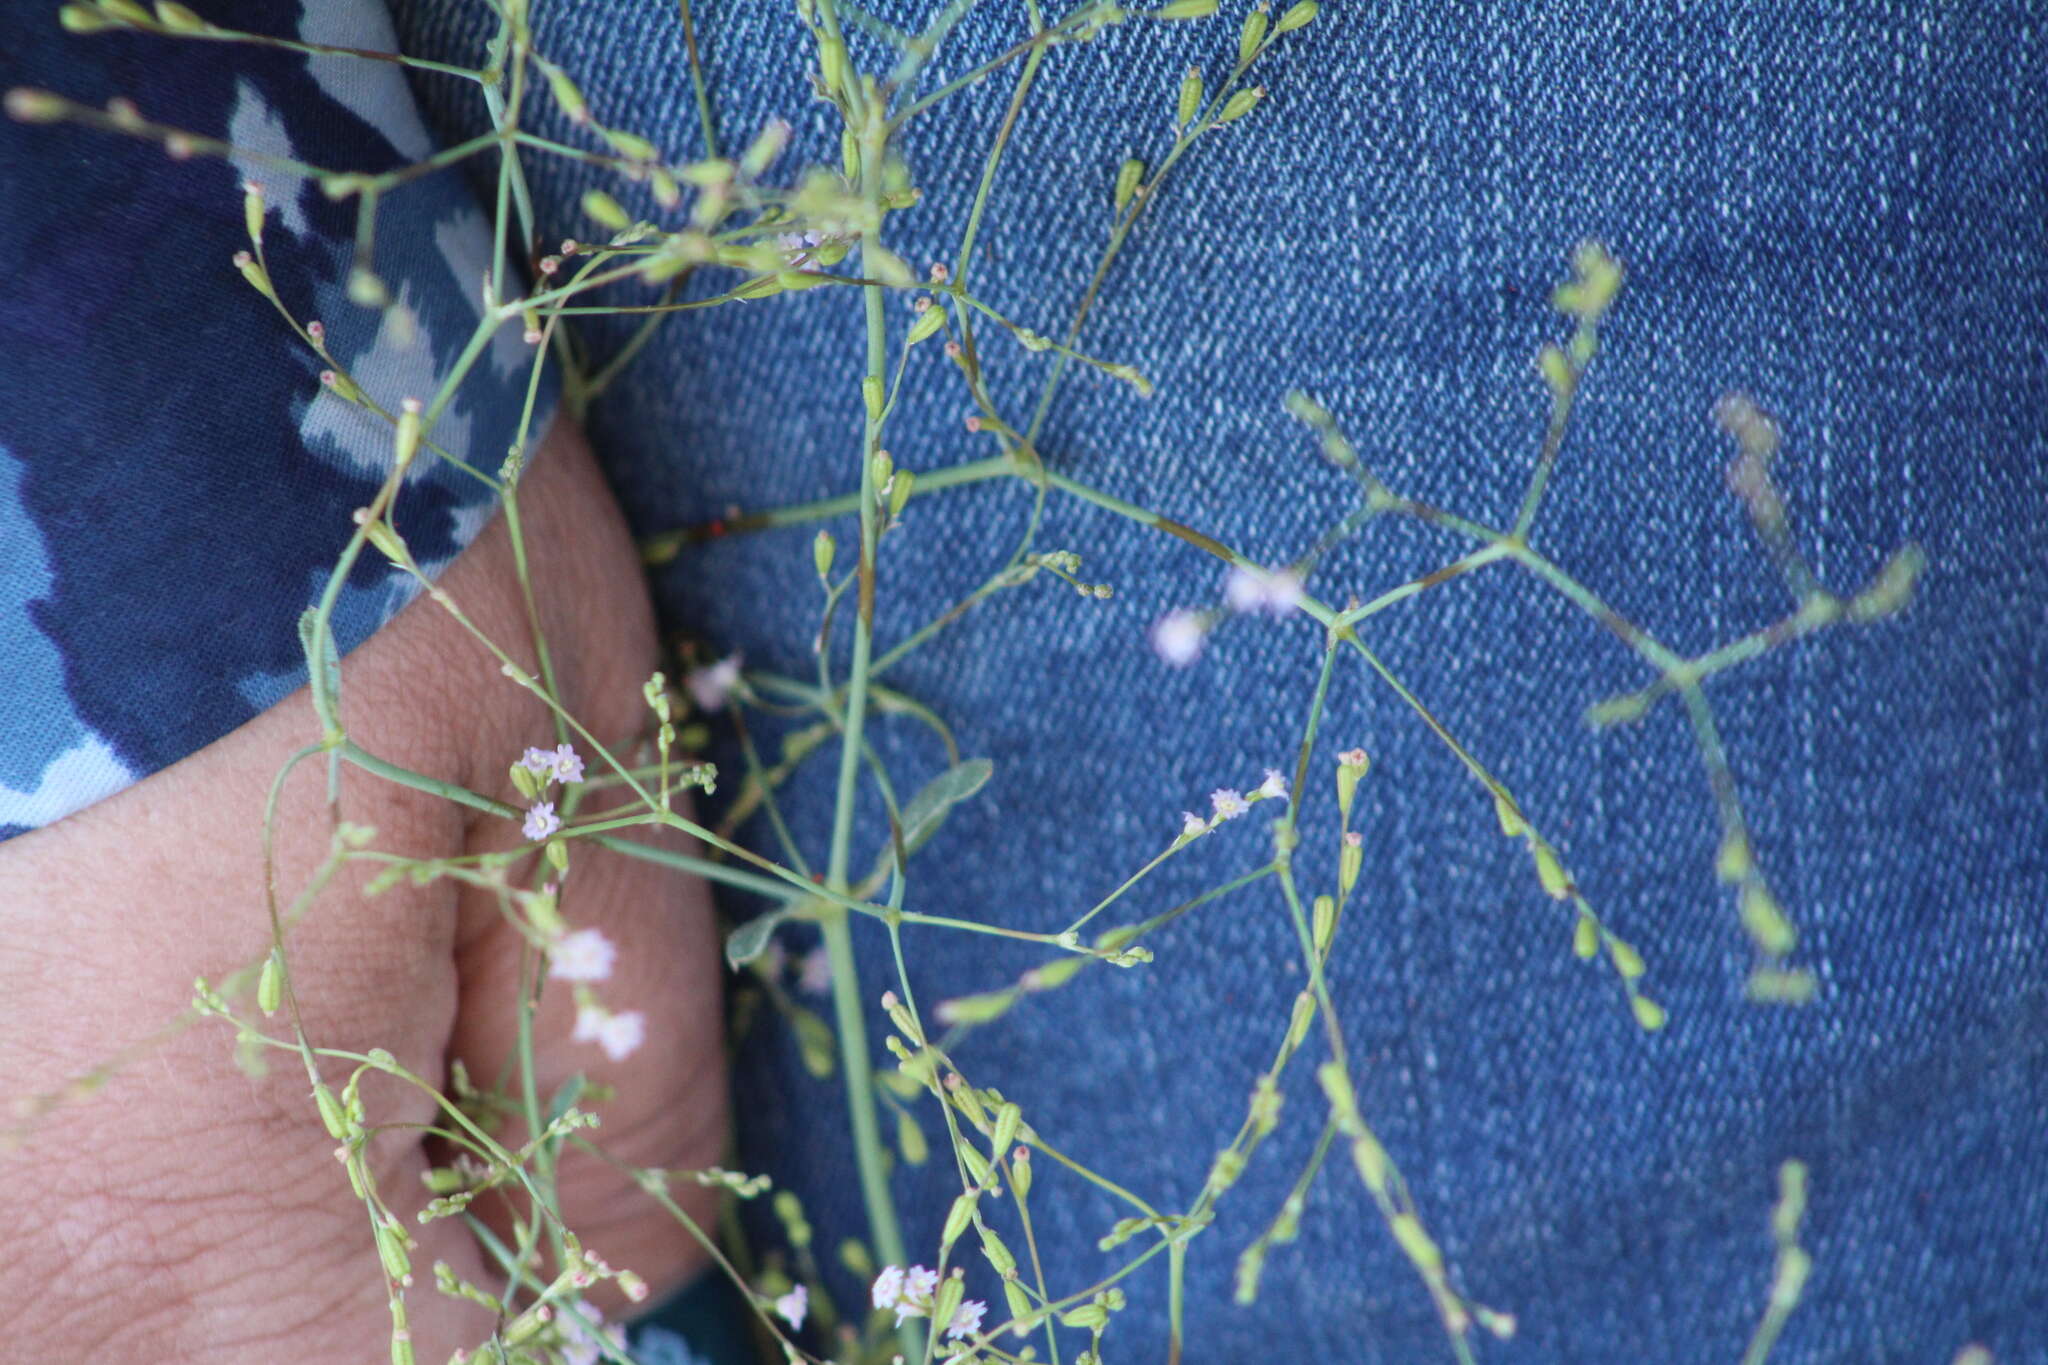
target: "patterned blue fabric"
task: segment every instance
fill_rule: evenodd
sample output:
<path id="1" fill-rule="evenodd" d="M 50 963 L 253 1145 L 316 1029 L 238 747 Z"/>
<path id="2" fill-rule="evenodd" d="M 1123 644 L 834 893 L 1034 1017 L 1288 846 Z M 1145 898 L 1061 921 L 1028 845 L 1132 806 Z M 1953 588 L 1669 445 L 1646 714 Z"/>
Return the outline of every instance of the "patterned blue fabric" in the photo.
<path id="1" fill-rule="evenodd" d="M 11 262 L 0 300 L 0 667 L 9 721 L 0 731 L 0 839 L 56 820 L 200 749 L 284 697 L 305 680 L 295 620 L 318 596 L 351 529 L 349 512 L 367 502 L 392 468 L 391 426 L 320 384 L 321 362 L 239 275 L 232 258 L 247 247 L 241 181 L 259 181 L 269 204 L 264 247 L 278 295 L 300 321 L 321 320 L 331 354 L 387 412 L 407 396 L 430 397 L 477 325 L 490 248 L 486 217 L 456 175 L 429 176 L 390 195 L 379 217 L 375 264 L 403 311 L 365 310 L 345 298 L 357 208 L 260 156 L 171 162 L 159 146 L 89 129 L 0 123 L 0 236 Z M 54 6 L 14 16 L 0 61 L 0 86 L 38 86 L 93 106 L 122 95 L 148 120 L 324 168 L 375 172 L 420 159 L 432 149 L 403 76 L 388 64 L 115 33 L 80 38 L 59 31 Z M 532 356 L 515 325 L 500 332 L 431 434 L 437 445 L 493 474 L 513 441 Z M 489 487 L 459 467 L 423 454 L 398 501 L 397 519 L 424 568 L 438 572 L 476 535 L 495 509 Z M 240 0 L 207 8 L 220 25 L 337 45 L 390 50 L 393 34 L 381 0 L 295 4 Z M 333 629 L 343 651 L 362 642 L 411 598 L 417 585 L 368 555 L 342 591 Z"/>

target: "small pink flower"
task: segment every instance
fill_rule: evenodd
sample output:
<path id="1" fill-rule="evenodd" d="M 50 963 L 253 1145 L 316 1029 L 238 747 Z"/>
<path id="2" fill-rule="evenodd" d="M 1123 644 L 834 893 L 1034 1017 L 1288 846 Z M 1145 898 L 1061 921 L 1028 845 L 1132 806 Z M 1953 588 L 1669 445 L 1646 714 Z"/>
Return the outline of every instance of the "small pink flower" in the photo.
<path id="1" fill-rule="evenodd" d="M 712 665 L 692 671 L 684 679 L 685 686 L 699 709 L 708 713 L 714 713 L 723 709 L 732 690 L 740 680 L 741 660 L 739 654 L 733 654 Z"/>
<path id="2" fill-rule="evenodd" d="M 938 1271 L 921 1266 L 912 1266 L 905 1275 L 904 1298 L 922 1305 L 917 1311 L 921 1314 L 927 1312 L 938 1287 L 939 1277 Z"/>
<path id="3" fill-rule="evenodd" d="M 534 804 L 527 813 L 522 828 L 524 836 L 530 841 L 540 841 L 552 837 L 561 827 L 561 822 L 555 811 L 554 802 L 541 801 Z"/>
<path id="4" fill-rule="evenodd" d="M 548 755 L 556 779 L 565 783 L 579 783 L 584 781 L 584 762 L 569 743 L 562 743 Z"/>
<path id="5" fill-rule="evenodd" d="M 1206 632 L 1202 618 L 1197 612 L 1183 609 L 1170 612 L 1155 622 L 1150 631 L 1150 643 L 1156 655 L 1164 662 L 1173 667 L 1187 667 L 1201 655 Z"/>
<path id="6" fill-rule="evenodd" d="M 1242 794 L 1233 789 L 1219 789 L 1211 793 L 1211 803 L 1216 817 L 1220 820 L 1231 820 L 1245 813 L 1248 806 Z"/>
<path id="7" fill-rule="evenodd" d="M 1184 812 L 1183 818 L 1184 822 L 1181 834 L 1182 839 L 1192 838 L 1206 832 L 1208 828 L 1208 822 L 1202 817 L 1193 812 Z"/>
<path id="8" fill-rule="evenodd" d="M 774 1311 L 791 1325 L 791 1329 L 800 1329 L 806 1316 L 808 1297 L 807 1287 L 799 1284 L 774 1301 Z"/>
<path id="9" fill-rule="evenodd" d="M 876 1309 L 893 1309 L 898 1304 L 903 1292 L 905 1273 L 902 1267 L 891 1265 L 883 1268 L 874 1281 L 871 1292 L 872 1306 Z"/>
<path id="10" fill-rule="evenodd" d="M 579 1009 L 572 1036 L 573 1041 L 598 1043 L 613 1061 L 622 1061 L 641 1046 L 646 1036 L 645 1017 L 640 1011 L 632 1011 L 614 1014 L 596 1005 L 584 1005 Z"/>
<path id="11" fill-rule="evenodd" d="M 957 1308 L 946 1330 L 947 1337 L 956 1339 L 973 1335 L 980 1331 L 986 1305 L 983 1301 L 965 1300 Z"/>
<path id="12" fill-rule="evenodd" d="M 832 970 L 828 953 L 822 945 L 807 952 L 800 961 L 798 983 L 800 989 L 813 995 L 825 995 L 831 992 Z"/>
<path id="13" fill-rule="evenodd" d="M 1243 613 L 1263 610 L 1274 616 L 1286 616 L 1299 605 L 1302 597 L 1302 586 L 1299 578 L 1290 570 L 1269 570 L 1232 567 L 1225 578 L 1225 600 L 1232 610 Z"/>
<path id="14" fill-rule="evenodd" d="M 520 766 L 537 775 L 547 776 L 552 774 L 555 764 L 555 755 L 553 750 L 536 747 L 528 747 L 518 762 Z"/>
<path id="15" fill-rule="evenodd" d="M 554 943 L 549 951 L 550 964 L 549 975 L 557 979 L 586 982 L 606 980 L 610 977 L 616 957 L 617 949 L 600 930 L 587 928 L 566 934 Z"/>
<path id="16" fill-rule="evenodd" d="M 1264 780 L 1254 794 L 1263 798 L 1285 798 L 1288 793 L 1287 783 L 1283 775 L 1278 769 L 1268 768 L 1265 772 Z"/>
<path id="17" fill-rule="evenodd" d="M 597 1041 L 612 1061 L 623 1061 L 643 1044 L 646 1034 L 645 1015 L 638 1011 L 628 1011 L 611 1015 L 604 1021 Z"/>

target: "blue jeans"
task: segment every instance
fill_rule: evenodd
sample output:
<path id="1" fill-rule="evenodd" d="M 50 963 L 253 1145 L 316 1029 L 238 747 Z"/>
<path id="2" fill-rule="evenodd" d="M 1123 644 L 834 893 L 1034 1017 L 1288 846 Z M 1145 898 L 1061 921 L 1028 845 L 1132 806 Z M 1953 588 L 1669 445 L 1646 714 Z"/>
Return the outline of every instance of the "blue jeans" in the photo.
<path id="1" fill-rule="evenodd" d="M 1782 422 L 1780 473 L 1800 545 L 1828 585 L 1853 592 L 1907 539 L 1930 557 L 1920 599 L 1901 620 L 1789 646 L 1709 684 L 1766 870 L 1798 923 L 1819 998 L 1799 1010 L 1744 1001 L 1750 950 L 1712 867 L 1718 832 L 1690 730 L 1669 700 L 1632 728 L 1589 731 L 1583 707 L 1649 679 L 1615 640 L 1529 577 L 1498 565 L 1370 619 L 1365 642 L 1520 796 L 1616 931 L 1640 947 L 1669 1028 L 1639 1032 L 1604 969 L 1573 960 L 1570 928 L 1463 769 L 1377 676 L 1342 660 L 1315 762 L 1300 863 L 1328 880 L 1330 754 L 1356 743 L 1375 758 L 1360 794 L 1367 872 L 1330 968 L 1368 1116 L 1401 1166 L 1460 1286 L 1520 1318 L 1516 1361 L 1734 1359 L 1764 1307 L 1777 1165 L 1809 1162 L 1812 1277 L 1777 1359 L 1944 1360 L 1977 1339 L 2004 1361 L 2048 1360 L 2038 1324 L 2048 1301 L 2048 801 L 2044 801 L 2048 484 L 2048 38 L 2023 7 L 1793 5 L 1616 7 L 1575 0 L 1523 14 L 1336 3 L 1264 61 L 1265 103 L 1188 154 L 1117 261 L 1082 344 L 1157 381 L 1151 401 L 1086 369 L 1067 377 L 1039 444 L 1050 468 L 1188 523 L 1262 562 L 1286 562 L 1359 501 L 1279 403 L 1291 387 L 1323 399 L 1393 488 L 1498 526 L 1512 522 L 1548 410 L 1531 355 L 1564 328 L 1546 303 L 1574 242 L 1599 237 L 1629 269 L 1533 543 L 1688 655 L 1764 626 L 1792 605 L 1723 483 L 1733 447 L 1708 416 L 1721 394 L 1742 389 Z M 1217 601 L 1221 567 L 1174 538 L 1055 494 L 1038 543 L 1077 550 L 1116 598 L 1087 603 L 1045 580 L 998 596 L 889 673 L 888 682 L 937 709 L 997 775 L 923 853 L 910 908 L 1056 931 L 1169 841 L 1207 792 L 1292 766 L 1322 644 L 1309 622 L 1232 621 L 1185 672 L 1154 659 L 1145 628 L 1166 609 Z M 998 1084 L 1046 1138 L 1165 1209 L 1183 1207 L 1238 1124 L 1304 978 L 1278 890 L 1266 882 L 1197 911 L 1157 937 L 1153 966 L 1087 975 L 973 1035 L 958 1056 L 976 1082 Z M 860 318 L 852 293 L 824 289 L 675 319 L 592 410 L 590 429 L 640 532 L 846 492 L 858 483 Z M 976 291 L 1028 327 L 1062 333 L 1106 239 L 1118 162 L 1162 155 L 1182 70 L 1227 64 L 1236 18 L 1199 25 L 1132 24 L 1049 54 L 997 177 L 973 270 Z M 1412 1361 L 1446 1354 L 1430 1303 L 1347 1166 L 1333 1161 L 1250 1310 L 1229 1303 L 1234 1256 L 1274 1215 L 1322 1126 L 1309 1066 L 1292 1069 L 1281 1123 L 1190 1256 L 1189 1359 Z M 765 669 L 807 675 L 817 608 L 807 526 L 696 547 L 659 577 L 668 620 Z M 685 157 L 702 148 L 673 7 L 541 5 L 536 41 L 579 74 L 594 109 Z M 755 1040 L 740 1076 L 746 1162 L 802 1195 L 824 1236 L 862 1230 L 842 1097 L 777 1036 Z M 1001 481 L 920 497 L 882 553 L 878 640 L 890 644 L 980 583 L 1023 529 L 1031 490 Z M 785 6 L 700 3 L 695 14 L 721 139 L 731 149 L 776 114 L 797 126 L 796 159 L 837 161 L 836 133 L 808 99 L 800 32 Z M 951 259 L 1016 65 L 910 127 L 902 144 L 925 202 L 889 221 L 906 260 Z M 914 351 L 887 445 L 921 472 L 996 453 L 935 344 Z M 1381 522 L 1336 551 L 1309 585 L 1327 601 L 1372 597 L 1467 548 L 1423 527 Z M 1120 1263 L 1093 1244 L 1124 1209 L 1044 1165 L 1033 1198 L 1040 1251 L 1068 1285 Z M 976 936 L 910 930 L 905 947 L 921 1001 L 1001 987 L 1043 955 Z M 1176 859 L 1132 896 L 1130 919 L 1168 907 L 1268 857 L 1264 820 L 1240 820 Z M 932 69 L 946 80 L 1025 35 L 1012 5 L 971 12 Z M 942 1160 L 895 1175 L 914 1246 L 931 1247 L 957 1181 Z M 1050 362 L 982 329 L 983 358 L 997 399 L 1026 413 Z M 441 0 L 396 6 L 413 50 L 469 53 L 475 18 Z M 1164 1275 L 1142 1272 L 1110 1344 L 1141 1360 L 1164 1340 Z M 586 168 L 537 159 L 533 187 L 551 233 L 576 234 Z M 875 737 L 902 774 L 931 774 L 943 759 L 928 731 L 896 720 Z M 810 773 L 785 803 L 799 839 L 822 848 L 831 782 Z M 483 114 L 422 83 L 449 138 L 481 128 Z M 887 982 L 885 939 L 858 926 L 867 995 Z M 1001 1301 L 978 1264 L 968 1293 Z M 627 329 L 593 327 L 602 355 Z"/>

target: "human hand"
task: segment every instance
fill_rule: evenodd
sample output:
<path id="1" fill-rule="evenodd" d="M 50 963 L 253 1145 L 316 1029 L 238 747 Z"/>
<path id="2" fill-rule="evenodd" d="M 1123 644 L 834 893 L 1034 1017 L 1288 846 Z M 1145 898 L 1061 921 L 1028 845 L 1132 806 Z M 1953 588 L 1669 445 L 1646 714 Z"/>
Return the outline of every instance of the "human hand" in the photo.
<path id="1" fill-rule="evenodd" d="M 0 1196 L 15 1231 L 0 1270 L 11 1356 L 24 1360 L 357 1361 L 385 1358 L 392 1323 L 369 1222 L 314 1108 L 298 1057 L 272 1050 L 266 1076 L 245 1074 L 226 1030 L 207 1022 L 142 1053 L 95 1092 L 70 1098 L 28 1122 L 14 1151 L 0 1145 Z M 56 1089 L 180 1014 L 199 975 L 215 980 L 262 957 L 269 942 L 259 832 L 271 778 L 320 728 L 304 688 L 230 735 L 99 804 L 0 846 L 0 1089 L 12 1105 Z M 561 904 L 573 928 L 598 927 L 620 950 L 603 999 L 647 1015 L 647 1044 L 619 1062 L 572 1036 L 575 1005 L 559 981 L 543 991 L 534 1023 L 535 1084 L 543 1101 L 578 1070 L 618 1088 L 592 1138 L 633 1167 L 698 1168 L 718 1159 L 726 1121 L 718 956 L 706 887 L 653 864 L 580 844 Z M 317 1048 L 389 1050 L 404 1067 L 444 1089 L 454 1060 L 488 1086 L 513 1057 L 527 946 L 490 893 L 445 880 L 363 896 L 364 865 L 347 865 L 286 941 L 304 1034 Z M 640 687 L 655 663 L 653 624 L 630 539 L 578 433 L 560 420 L 521 484 L 520 503 L 539 615 L 567 710 L 622 753 L 647 723 Z M 506 768 L 528 745 L 553 743 L 549 714 L 442 608 L 423 596 L 343 662 L 342 714 L 352 740 L 390 762 L 515 803 Z M 433 1290 L 434 1261 L 491 1290 L 501 1283 L 460 1218 L 417 1223 L 435 1153 L 420 1133 L 445 1118 L 425 1091 L 373 1073 L 362 1085 L 373 1136 L 364 1154 L 380 1193 L 417 1239 L 409 1325 L 417 1359 L 437 1362 L 491 1332 L 491 1313 Z M 657 1296 L 693 1273 L 703 1256 L 682 1228 L 613 1167 L 568 1148 L 558 1171 L 560 1213 L 589 1251 L 644 1278 Z M 376 846 L 417 859 L 517 847 L 519 826 L 343 767 L 340 809 L 350 822 L 376 828 Z M 485 633 L 520 658 L 530 637 L 501 517 L 437 581 Z M 304 884 L 330 848 L 324 763 L 304 762 L 283 787 L 274 853 L 281 896 Z M 682 1184 L 674 1198 L 703 1223 L 712 1191 Z M 473 1209 L 504 1235 L 510 1210 L 487 1195 Z M 494 1136 L 514 1150 L 527 1136 L 516 1122 Z M 609 1313 L 624 1299 L 592 1294 Z"/>

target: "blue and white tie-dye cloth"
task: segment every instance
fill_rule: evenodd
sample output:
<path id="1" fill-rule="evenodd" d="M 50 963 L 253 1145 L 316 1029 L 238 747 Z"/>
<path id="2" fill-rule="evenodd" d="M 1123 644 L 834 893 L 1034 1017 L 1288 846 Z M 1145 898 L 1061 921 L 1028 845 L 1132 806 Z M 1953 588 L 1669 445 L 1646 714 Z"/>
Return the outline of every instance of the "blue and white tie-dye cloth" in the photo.
<path id="1" fill-rule="evenodd" d="M 392 64 L 114 32 L 81 37 L 60 31 L 55 4 L 14 15 L 0 59 L 0 86 L 38 86 L 92 106 L 125 96 L 148 121 L 231 142 L 251 156 L 172 160 L 158 144 L 80 127 L 0 124 L 0 689 L 0 840 L 43 825 L 108 796 L 220 738 L 299 687 L 305 677 L 296 619 L 320 594 L 353 524 L 392 467 L 391 424 L 321 385 L 322 362 L 239 274 L 233 256 L 246 247 L 242 182 L 260 182 L 267 202 L 264 250 L 279 298 L 300 321 L 320 320 L 329 352 L 387 412 L 407 396 L 430 397 L 477 326 L 491 247 L 488 222 L 458 170 L 423 177 L 387 195 L 376 223 L 375 265 L 399 308 L 365 309 L 346 299 L 357 211 L 261 153 L 324 168 L 375 172 L 420 160 L 433 149 L 401 70 Z M 436 444 L 486 473 L 496 473 L 515 438 L 533 353 L 511 325 L 495 338 L 431 433 Z M 398 520 L 422 567 L 438 572 L 472 540 L 495 510 L 491 488 L 461 468 L 422 454 L 398 502 Z M 236 1 L 207 8 L 220 25 L 365 50 L 395 46 L 382 0 Z M 364 641 L 410 599 L 416 585 L 368 555 L 345 587 L 332 625 L 341 650 Z M 529 434 L 545 429 L 546 398 Z"/>

